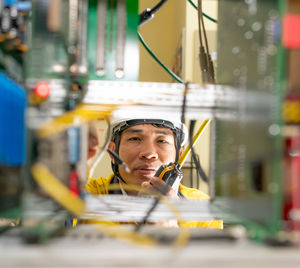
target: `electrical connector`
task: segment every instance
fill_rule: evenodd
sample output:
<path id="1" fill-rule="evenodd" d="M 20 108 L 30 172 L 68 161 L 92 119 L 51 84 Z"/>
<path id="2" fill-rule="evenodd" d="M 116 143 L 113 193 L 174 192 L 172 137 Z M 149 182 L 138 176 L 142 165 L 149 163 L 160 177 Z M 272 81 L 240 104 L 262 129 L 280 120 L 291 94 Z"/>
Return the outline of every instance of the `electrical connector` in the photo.
<path id="1" fill-rule="evenodd" d="M 139 21 L 139 26 L 141 26 L 152 19 L 154 17 L 154 13 L 158 11 L 167 1 L 168 0 L 161 0 L 158 4 L 151 9 L 149 8 L 145 9 L 139 16 L 140 20 Z"/>
<path id="2" fill-rule="evenodd" d="M 211 59 L 211 55 L 209 54 L 207 55 L 208 59 L 208 66 L 209 78 L 209 82 L 214 84 L 215 82 L 215 76 L 214 67 L 213 63 Z"/>
<path id="3" fill-rule="evenodd" d="M 203 46 L 200 46 L 199 53 L 199 58 L 200 66 L 202 77 L 202 81 L 205 83 L 209 82 L 208 65 L 207 59 L 207 55 L 206 54 Z"/>
<path id="4" fill-rule="evenodd" d="M 150 8 L 148 8 L 144 10 L 139 16 L 139 26 L 141 26 L 151 20 L 154 16 L 154 13 L 153 15 Z"/>

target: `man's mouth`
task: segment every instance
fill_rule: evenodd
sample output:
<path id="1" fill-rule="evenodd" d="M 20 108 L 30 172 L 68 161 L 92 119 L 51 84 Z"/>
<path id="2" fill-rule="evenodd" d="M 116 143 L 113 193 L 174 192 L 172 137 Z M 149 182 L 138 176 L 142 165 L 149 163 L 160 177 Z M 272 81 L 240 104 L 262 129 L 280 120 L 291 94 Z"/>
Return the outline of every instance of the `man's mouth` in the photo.
<path id="1" fill-rule="evenodd" d="M 156 172 L 157 169 L 153 167 L 138 167 L 135 169 L 139 174 L 147 176 L 151 175 L 149 176 L 154 176 Z"/>
<path id="2" fill-rule="evenodd" d="M 156 169 L 150 169 L 146 168 L 146 169 L 143 168 L 141 169 L 136 170 L 141 174 L 144 175 L 154 175 L 156 173 Z"/>

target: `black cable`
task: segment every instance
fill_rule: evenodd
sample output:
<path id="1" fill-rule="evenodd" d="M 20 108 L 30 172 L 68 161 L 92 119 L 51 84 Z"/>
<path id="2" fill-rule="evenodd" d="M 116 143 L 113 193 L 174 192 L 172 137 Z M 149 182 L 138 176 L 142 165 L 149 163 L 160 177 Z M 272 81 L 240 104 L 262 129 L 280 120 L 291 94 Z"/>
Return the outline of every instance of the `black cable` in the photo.
<path id="1" fill-rule="evenodd" d="M 214 67 L 211 59 L 208 42 L 207 37 L 207 35 L 204 22 L 204 17 L 202 7 L 202 0 L 201 0 L 199 0 L 199 4 L 201 11 L 201 23 L 204 37 L 206 50 L 207 65 L 208 73 L 209 77 L 208 78 L 210 83 L 211 83 L 215 84 L 214 69 Z M 200 2 L 200 1 L 201 1 L 201 5 Z"/>
<path id="2" fill-rule="evenodd" d="M 140 26 L 151 20 L 154 16 L 154 12 L 155 13 L 168 1 L 166 0 L 161 0 L 158 4 L 151 9 L 148 8 L 143 11 L 139 16 L 139 26 Z"/>
<path id="3" fill-rule="evenodd" d="M 207 54 L 205 50 L 204 43 L 203 45 L 202 28 L 201 24 L 202 18 L 202 2 L 203 1 L 199 0 L 198 9 L 197 8 L 198 14 L 198 25 L 199 43 L 199 55 L 200 69 L 202 76 L 202 81 L 205 83 L 207 83 L 209 79 L 208 78 L 208 67 Z"/>
<path id="4" fill-rule="evenodd" d="M 193 188 L 194 188 L 194 180 L 193 176 L 194 162 L 192 161 L 190 161 L 190 187 Z M 199 189 L 198 185 L 197 183 L 197 186 Z"/>
<path id="5" fill-rule="evenodd" d="M 174 167 L 173 168 L 171 172 L 167 171 L 166 172 L 161 179 L 166 182 L 164 183 L 166 184 L 161 187 L 157 187 L 151 184 L 151 181 L 150 183 L 154 189 L 162 195 L 166 195 L 169 189 L 169 187 L 171 187 L 178 177 L 179 175 L 182 179 L 182 173 L 180 172 L 180 168 L 175 161 L 174 163 L 170 163 L 169 165 L 164 165 L 159 168 L 156 172 L 154 176 L 159 177 L 166 168 L 170 167 L 170 165 Z M 153 203 L 150 208 L 146 213 L 142 220 L 138 222 L 136 226 L 135 231 L 139 231 L 142 226 L 147 223 L 147 221 L 151 214 L 157 206 L 159 203 L 161 198 L 162 197 L 157 195 L 154 199 Z M 178 196 L 178 191 L 177 194 Z"/>
<path id="6" fill-rule="evenodd" d="M 151 214 L 159 203 L 160 202 L 160 198 L 157 196 L 155 198 L 153 203 L 149 210 L 147 211 L 145 215 L 141 221 L 137 223 L 135 230 L 135 231 L 139 231 L 142 226 L 146 223 Z M 182 106 L 181 115 L 181 121 L 182 125 L 181 127 L 181 131 L 180 135 L 182 135 L 183 131 L 183 125 L 185 122 L 186 103 L 186 99 L 188 91 L 189 87 L 188 89 L 189 82 L 186 82 L 185 85 L 185 89 L 184 89 Z M 165 194 L 167 192 L 168 188 L 168 184 L 166 184 L 164 188 L 160 189 L 156 189 L 158 190 L 163 194 Z M 183 140 L 181 136 L 179 140 Z M 181 145 L 176 144 L 176 147 Z"/>
<path id="7" fill-rule="evenodd" d="M 199 16 L 200 18 L 200 23 L 202 28 L 205 44 L 206 53 L 207 57 L 207 61 L 208 63 L 209 48 L 208 44 L 206 31 L 203 17 L 202 6 L 202 0 L 199 0 L 199 6 L 198 4 L 200 12 Z"/>
<path id="8" fill-rule="evenodd" d="M 200 47 L 204 46 L 203 45 L 202 33 L 201 28 L 202 12 L 202 7 L 201 0 L 199 0 L 198 9 L 197 8 L 198 14 L 198 25 L 199 41 Z"/>
<path id="9" fill-rule="evenodd" d="M 211 21 L 215 23 L 217 23 L 217 20 L 212 18 L 206 14 L 204 13 L 203 12 L 203 16 L 210 20 Z M 199 8 L 190 0 L 187 1 L 197 10 Z"/>
<path id="10" fill-rule="evenodd" d="M 185 124 L 185 120 L 186 106 L 186 100 L 189 87 L 189 82 L 186 82 L 185 84 L 185 88 L 183 93 L 183 97 L 181 113 L 181 123 L 182 123 L 181 127 L 181 131 L 180 135 L 182 136 L 183 132 L 183 124 Z M 182 140 L 182 137 L 180 137 L 180 140 Z"/>
<path id="11" fill-rule="evenodd" d="M 152 213 L 159 203 L 160 202 L 160 198 L 157 196 L 156 196 L 151 207 L 150 208 L 146 213 L 142 220 L 140 222 L 139 221 L 135 227 L 135 231 L 138 232 L 141 228 L 141 227 L 147 223 L 147 221 Z"/>
<path id="12" fill-rule="evenodd" d="M 184 90 L 182 106 L 181 113 L 181 123 L 184 124 L 185 124 L 185 120 L 186 106 L 186 99 L 189 87 L 187 86 L 189 86 L 189 82 L 186 82 L 185 85 L 185 90 Z M 193 187 L 193 176 L 192 171 L 193 173 L 193 166 L 191 161 L 191 165 L 190 170 L 191 170 L 190 177 L 190 187 Z M 183 127 L 183 125 L 182 124 L 182 129 Z M 182 130 L 181 128 L 182 132 L 183 132 L 183 129 Z"/>
<path id="13" fill-rule="evenodd" d="M 137 223 L 136 228 L 135 226 L 135 231 L 138 232 L 142 226 L 146 224 L 150 216 L 159 203 L 160 201 L 160 196 L 156 195 L 158 196 L 155 196 L 153 203 L 150 208 L 146 213 L 141 221 Z M 154 188 L 161 193 L 159 194 L 165 195 L 167 192 L 169 188 L 169 184 L 166 183 L 161 189 Z M 151 182 L 150 184 L 152 185 Z"/>
<path id="14" fill-rule="evenodd" d="M 185 90 L 184 90 L 182 106 L 181 113 L 181 123 L 184 124 L 185 124 L 185 120 L 186 104 L 186 99 L 188 91 L 189 82 L 186 82 L 185 85 Z M 190 171 L 191 169 L 190 178 L 190 187 L 193 187 L 193 163 L 191 160 L 191 164 Z M 182 126 L 183 128 L 183 125 Z"/>
<path id="15" fill-rule="evenodd" d="M 206 31 L 204 23 L 203 14 L 202 4 L 202 0 L 199 0 L 198 9 L 198 17 L 200 21 L 200 26 L 198 26 L 202 28 L 203 29 L 199 32 L 203 32 L 204 40 L 205 53 L 206 61 L 205 59 L 206 64 L 207 76 L 207 82 L 211 82 L 210 67 L 209 68 L 210 63 L 209 48 L 208 44 Z"/>
<path id="16" fill-rule="evenodd" d="M 200 67 L 202 74 L 202 79 L 204 83 L 215 83 L 214 72 L 214 67 L 211 58 L 208 44 L 206 31 L 204 21 L 202 7 L 202 0 L 198 0 L 198 22 L 199 42 L 200 43 L 199 54 Z M 202 31 L 203 33 L 204 38 L 204 42 L 203 44 L 202 35 Z"/>
<path id="17" fill-rule="evenodd" d="M 196 178 L 197 185 L 196 186 L 198 190 L 200 187 L 200 177 L 198 172 L 197 171 Z M 197 158 L 197 160 L 200 164 L 200 158 L 198 154 L 196 154 Z"/>
<path id="18" fill-rule="evenodd" d="M 159 10 L 167 1 L 168 0 L 161 0 L 156 6 L 151 9 L 151 13 L 153 13 L 153 14 Z"/>
<path id="19" fill-rule="evenodd" d="M 206 31 L 204 23 L 203 15 L 202 0 L 199 0 L 198 9 L 198 23 L 199 29 L 202 28 L 204 38 L 205 42 L 205 44 L 206 52 L 209 53 L 209 51 L 207 39 Z M 200 44 L 203 45 L 203 43 Z"/>
<path id="20" fill-rule="evenodd" d="M 196 166 L 197 171 L 198 173 L 205 182 L 208 182 L 208 178 L 201 166 L 200 162 L 197 158 L 196 154 L 193 147 L 193 134 L 196 121 L 195 120 L 191 120 L 190 124 L 189 133 L 189 140 L 191 151 L 192 158 Z"/>

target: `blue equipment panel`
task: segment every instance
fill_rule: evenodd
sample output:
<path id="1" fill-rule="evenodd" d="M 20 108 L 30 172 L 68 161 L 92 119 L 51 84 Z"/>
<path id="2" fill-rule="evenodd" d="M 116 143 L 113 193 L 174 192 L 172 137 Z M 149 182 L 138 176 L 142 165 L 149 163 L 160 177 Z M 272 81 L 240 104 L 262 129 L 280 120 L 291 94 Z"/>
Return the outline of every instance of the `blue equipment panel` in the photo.
<path id="1" fill-rule="evenodd" d="M 5 74 L 0 73 L 0 142 L 0 165 L 5 165 L 14 166 L 23 164 L 25 161 L 25 118 L 26 98 L 26 94 L 24 89 L 23 89 L 17 84 L 8 78 Z"/>

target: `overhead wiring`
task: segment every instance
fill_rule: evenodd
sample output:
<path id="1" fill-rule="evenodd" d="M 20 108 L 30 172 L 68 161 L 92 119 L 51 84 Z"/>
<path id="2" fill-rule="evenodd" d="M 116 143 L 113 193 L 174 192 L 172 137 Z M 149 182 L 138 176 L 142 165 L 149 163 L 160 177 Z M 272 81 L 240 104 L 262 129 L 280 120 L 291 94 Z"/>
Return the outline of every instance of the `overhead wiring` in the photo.
<path id="1" fill-rule="evenodd" d="M 158 4 L 151 9 L 152 13 L 154 13 L 160 9 L 167 1 L 168 0 L 161 0 Z"/>
<path id="2" fill-rule="evenodd" d="M 142 37 L 140 33 L 138 31 L 138 36 L 139 40 L 147 51 L 161 66 L 162 67 L 170 74 L 173 79 L 180 83 L 184 83 L 184 81 L 168 68 L 166 67 L 164 63 L 161 62 L 158 58 L 151 50 L 145 42 Z"/>
<path id="3" fill-rule="evenodd" d="M 189 82 L 186 82 L 185 84 L 185 88 L 183 94 L 182 108 L 181 111 L 181 124 L 182 122 L 181 129 L 181 136 L 183 132 L 183 124 L 185 124 L 185 119 L 186 107 L 186 103 L 187 95 L 189 87 Z"/>
<path id="4" fill-rule="evenodd" d="M 167 1 L 168 0 L 161 0 L 160 2 L 151 9 L 149 8 L 145 9 L 139 16 L 140 20 L 139 22 L 139 26 L 140 26 L 146 23 L 154 17 L 154 13 L 158 11 Z"/>
<path id="5" fill-rule="evenodd" d="M 200 4 L 198 7 L 198 14 L 197 18 L 198 22 L 198 29 L 199 41 L 200 47 L 201 47 L 205 46 L 203 44 L 202 32 L 201 27 L 201 23 L 202 9 Z"/>
<path id="6" fill-rule="evenodd" d="M 203 18 L 202 5 L 202 0 L 199 0 L 198 9 L 198 23 L 199 43 L 199 58 L 200 68 L 202 76 L 202 80 L 204 84 L 209 83 L 215 83 L 214 72 L 214 67 L 210 56 L 209 49 L 206 32 L 205 26 Z M 202 36 L 203 33 L 203 38 Z M 204 43 L 203 41 L 204 38 Z"/>
<path id="7" fill-rule="evenodd" d="M 151 9 L 148 8 L 143 11 L 139 16 L 140 16 L 139 26 L 143 25 L 144 24 L 150 20 L 154 17 L 154 13 L 162 7 L 167 1 L 168 0 L 161 0 L 156 6 Z M 205 13 L 203 13 L 203 16 L 207 18 L 209 20 L 215 23 L 218 23 L 218 21 Z M 196 10 L 198 9 L 197 5 L 194 4 L 192 0 L 188 0 L 188 1 Z"/>
<path id="8" fill-rule="evenodd" d="M 198 7 L 190 0 L 189 1 L 198 11 L 198 19 L 199 35 L 200 47 L 199 56 L 200 66 L 204 83 L 215 83 L 214 76 L 214 69 L 209 52 L 206 32 L 204 23 L 203 16 L 208 17 L 207 15 L 202 12 L 202 0 L 199 1 Z M 180 83 L 184 83 L 184 81 L 168 68 L 152 51 L 146 43 L 140 33 L 138 31 L 138 36 L 139 40 L 144 47 L 150 55 L 158 63 L 159 63 L 162 68 L 176 81 Z M 150 9 L 146 9 L 140 16 L 140 22 L 139 26 L 148 21 L 154 16 L 150 15 L 155 12 L 163 6 L 167 1 L 160 1 L 154 8 Z M 204 42 L 203 44 L 202 32 L 201 27 L 203 30 Z M 212 21 L 217 22 L 217 21 L 209 17 Z M 145 17 L 143 20 L 143 16 Z"/>
<path id="9" fill-rule="evenodd" d="M 215 23 L 217 23 L 219 22 L 215 19 L 214 19 L 208 15 L 204 13 L 202 13 L 204 17 L 205 17 L 211 21 Z M 198 10 L 198 7 L 192 2 L 194 1 L 188 0 L 189 3 L 197 10 Z"/>
<path id="10" fill-rule="evenodd" d="M 205 30 L 205 25 L 203 17 L 202 6 L 202 0 L 199 0 L 200 13 L 199 15 L 203 32 L 204 39 L 205 43 L 206 53 L 207 61 L 207 65 L 209 78 L 209 82 L 213 83 L 213 84 L 215 83 L 214 70 L 213 62 L 212 62 L 210 53 L 209 48 L 207 37 L 206 28 Z"/>
<path id="11" fill-rule="evenodd" d="M 199 29 L 202 28 L 204 39 L 205 42 L 204 42 L 206 50 L 207 55 L 209 55 L 209 48 L 208 44 L 206 31 L 204 22 L 203 18 L 202 5 L 202 0 L 199 0 L 198 11 L 198 15 Z M 199 32 L 201 32 L 200 30 Z M 203 46 L 203 43 L 202 44 Z"/>
<path id="12" fill-rule="evenodd" d="M 201 24 L 202 16 L 202 6 L 201 1 L 199 1 L 198 10 L 198 26 L 199 44 L 199 57 L 200 69 L 203 83 L 207 83 L 209 80 L 208 67 L 208 63 L 206 50 L 203 42 L 202 31 L 202 22 Z"/>

